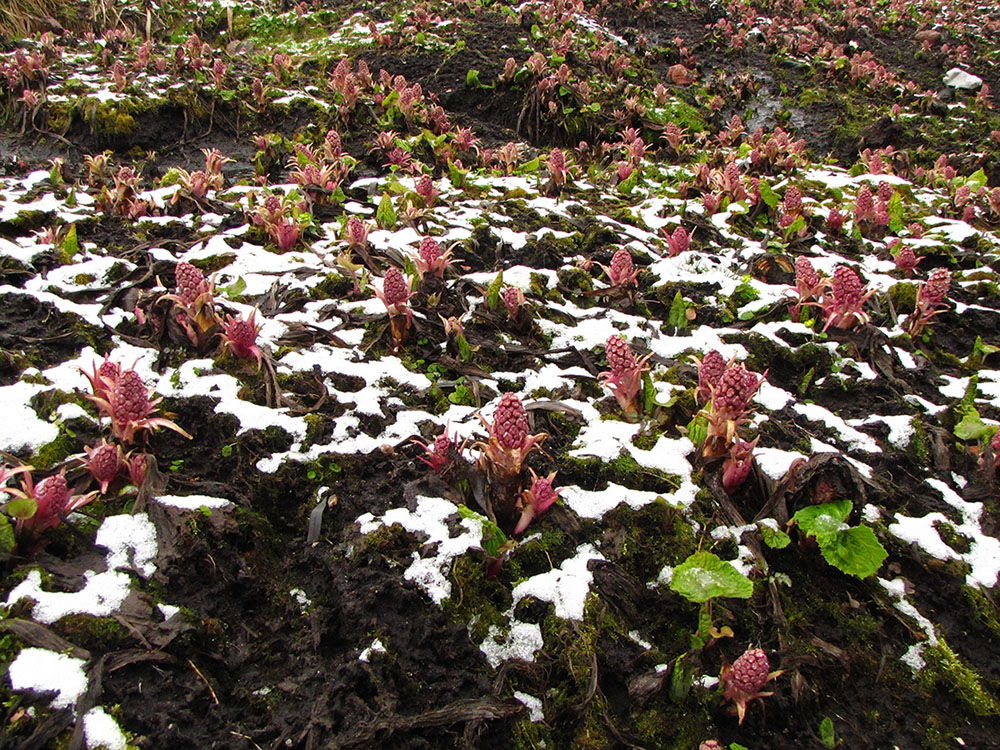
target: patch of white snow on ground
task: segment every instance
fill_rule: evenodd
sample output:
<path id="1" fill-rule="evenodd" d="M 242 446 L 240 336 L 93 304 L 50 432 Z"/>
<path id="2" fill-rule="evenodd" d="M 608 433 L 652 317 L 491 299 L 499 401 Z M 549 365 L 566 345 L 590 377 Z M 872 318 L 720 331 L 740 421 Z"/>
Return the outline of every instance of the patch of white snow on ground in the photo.
<path id="1" fill-rule="evenodd" d="M 144 514 L 109 516 L 97 531 L 95 544 L 108 548 L 107 570 L 103 572 L 88 571 L 83 574 L 84 584 L 80 590 L 71 592 L 51 592 L 43 589 L 40 572 L 36 570 L 30 571 L 24 580 L 9 593 L 6 604 L 10 606 L 26 597 L 35 601 L 32 611 L 32 618 L 43 624 L 52 624 L 68 614 L 89 614 L 96 617 L 105 617 L 115 613 L 132 590 L 131 579 L 127 571 L 149 576 L 156 570 L 153 561 L 157 551 L 155 528 Z"/>
<path id="2" fill-rule="evenodd" d="M 106 713 L 102 707 L 95 707 L 86 713 L 83 719 L 84 725 L 84 731 L 87 747 L 95 749 L 100 748 L 107 750 L 127 750 L 127 740 L 115 719 Z"/>
<path id="3" fill-rule="evenodd" d="M 39 692 L 55 692 L 56 696 L 52 700 L 51 707 L 56 709 L 73 708 L 79 698 L 87 689 L 88 681 L 84 668 L 86 664 L 85 660 L 41 648 L 27 647 L 22 649 L 18 655 L 8 668 L 8 675 L 13 691 L 33 690 Z"/>

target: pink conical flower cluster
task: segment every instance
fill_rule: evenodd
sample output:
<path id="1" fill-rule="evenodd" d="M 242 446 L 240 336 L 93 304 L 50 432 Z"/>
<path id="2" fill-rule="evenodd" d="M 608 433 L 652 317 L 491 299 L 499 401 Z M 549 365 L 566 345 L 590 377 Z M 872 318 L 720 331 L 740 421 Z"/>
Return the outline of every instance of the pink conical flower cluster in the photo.
<path id="1" fill-rule="evenodd" d="M 713 349 L 706 353 L 698 363 L 698 377 L 699 381 L 696 396 L 697 401 L 703 404 L 708 402 L 711 398 L 713 389 L 717 386 L 726 368 L 727 363 L 719 352 Z"/>
<path id="2" fill-rule="evenodd" d="M 765 652 L 758 648 L 753 648 L 738 657 L 732 665 L 726 665 L 719 678 L 725 687 L 723 695 L 728 700 L 732 701 L 735 705 L 740 724 L 744 721 L 747 704 L 754 701 L 774 694 L 771 692 L 760 692 L 766 683 L 782 674 L 781 670 L 771 672 L 769 661 Z"/>
<path id="3" fill-rule="evenodd" d="M 476 444 L 484 451 L 479 463 L 489 474 L 510 477 L 519 475 L 524 458 L 547 437 L 544 433 L 530 435 L 527 413 L 520 399 L 514 393 L 505 393 L 501 398 L 495 410 L 493 423 L 489 423 L 481 417 L 489 432 L 489 442 Z"/>
<path id="4" fill-rule="evenodd" d="M 518 508 L 521 512 L 520 518 L 514 530 L 515 535 L 523 533 L 533 520 L 549 509 L 558 500 L 560 489 L 553 489 L 553 481 L 557 472 L 553 472 L 546 477 L 539 477 L 532 471 L 532 482 L 531 487 L 523 492 Z"/>
<path id="5" fill-rule="evenodd" d="M 112 380 L 99 375 L 99 382 L 95 384 L 95 394 L 90 397 L 97 405 L 104 416 L 110 417 L 112 432 L 115 438 L 127 445 L 133 442 L 138 432 L 166 427 L 191 439 L 191 436 L 171 420 L 163 417 L 154 417 L 155 407 L 162 399 L 149 400 L 149 392 L 141 377 L 135 370 L 130 369 L 122 371 Z"/>
<path id="6" fill-rule="evenodd" d="M 631 254 L 627 248 L 622 247 L 617 250 L 612 257 L 610 266 L 605 266 L 601 264 L 607 274 L 611 286 L 616 287 L 626 287 L 634 284 L 638 275 L 638 271 L 635 267 Z"/>
<path id="7" fill-rule="evenodd" d="M 652 355 L 647 355 L 640 359 L 636 358 L 629 345 L 621 335 L 614 334 L 606 341 L 606 354 L 610 370 L 599 374 L 602 384 L 611 390 L 628 420 L 631 420 L 641 412 L 639 398 L 643 385 L 643 375 L 649 368 L 646 363 Z"/>
<path id="8" fill-rule="evenodd" d="M 177 264 L 175 271 L 176 293 L 185 305 L 193 306 L 202 294 L 211 293 L 210 284 L 201 271 L 190 263 L 182 261 Z"/>
<path id="9" fill-rule="evenodd" d="M 835 269 L 821 304 L 826 320 L 823 328 L 823 332 L 831 327 L 850 329 L 858 322 L 867 322 L 868 316 L 863 309 L 864 304 L 874 293 L 874 289 L 865 289 L 859 275 L 847 265 L 838 265 Z"/>
<path id="10" fill-rule="evenodd" d="M 235 356 L 241 359 L 255 359 L 259 368 L 262 362 L 262 352 L 257 343 L 257 338 L 262 326 L 255 321 L 256 309 L 250 312 L 249 318 L 235 317 L 227 318 L 223 324 L 224 336 L 224 346 L 230 349 Z"/>
<path id="11" fill-rule="evenodd" d="M 921 335 L 930 319 L 944 310 L 951 284 L 952 276 L 951 272 L 945 268 L 937 268 L 930 273 L 927 281 L 922 284 L 918 290 L 914 313 L 910 316 L 908 333 L 913 337 Z"/>

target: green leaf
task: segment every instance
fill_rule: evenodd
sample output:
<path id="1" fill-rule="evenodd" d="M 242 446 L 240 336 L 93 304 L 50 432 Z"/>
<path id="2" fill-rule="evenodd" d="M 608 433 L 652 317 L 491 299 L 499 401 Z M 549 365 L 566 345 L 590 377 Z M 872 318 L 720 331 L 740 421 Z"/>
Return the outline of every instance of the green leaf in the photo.
<path id="1" fill-rule="evenodd" d="M 837 501 L 804 507 L 794 514 L 793 521 L 808 535 L 817 537 L 823 534 L 836 533 L 846 528 L 846 521 L 854 505 L 849 498 Z"/>
<path id="2" fill-rule="evenodd" d="M 782 549 L 786 547 L 790 544 L 790 537 L 774 525 L 769 524 L 759 520 L 757 524 L 759 530 L 766 545 L 773 549 Z"/>
<path id="3" fill-rule="evenodd" d="M 393 229 L 396 223 L 397 215 L 392 203 L 390 196 L 385 192 L 381 199 L 376 212 L 376 221 L 379 227 L 383 229 Z"/>
<path id="4" fill-rule="evenodd" d="M 71 258 L 80 250 L 79 245 L 76 227 L 76 224 L 71 224 L 69 229 L 61 244 L 61 248 L 64 254 Z"/>
<path id="5" fill-rule="evenodd" d="M 988 180 L 987 176 L 982 168 L 980 168 L 966 179 L 965 184 L 970 188 L 972 192 L 975 192 L 986 185 Z"/>
<path id="6" fill-rule="evenodd" d="M 643 412 L 647 414 L 652 414 L 657 404 L 656 398 L 657 392 L 653 384 L 649 371 L 648 370 L 643 373 L 642 381 L 643 385 L 642 396 Z"/>
<path id="7" fill-rule="evenodd" d="M 242 294 L 245 291 L 247 284 L 241 275 L 231 284 L 223 288 L 222 291 L 230 298 L 235 298 Z"/>
<path id="8" fill-rule="evenodd" d="M 699 414 L 690 421 L 687 426 L 687 431 L 689 439 L 696 445 L 700 445 L 706 440 L 708 429 L 708 420 L 704 415 Z"/>
<path id="9" fill-rule="evenodd" d="M 500 295 L 503 284 L 503 272 L 502 268 L 488 288 L 486 296 L 486 301 L 489 308 L 494 309 L 498 308 L 500 304 Z"/>
<path id="10" fill-rule="evenodd" d="M 992 428 L 985 424 L 981 419 L 977 410 L 973 408 L 961 409 L 964 415 L 960 422 L 956 424 L 953 430 L 955 435 L 959 440 L 968 441 L 978 441 L 993 430 Z"/>
<path id="11" fill-rule="evenodd" d="M 530 173 L 537 172 L 540 168 L 540 157 L 535 157 L 535 158 L 525 163 L 520 167 L 519 171 L 522 173 Z"/>
<path id="12" fill-rule="evenodd" d="M 786 237 L 788 237 L 799 232 L 800 230 L 805 229 L 807 225 L 804 217 L 800 213 L 786 229 L 785 232 Z"/>
<path id="13" fill-rule="evenodd" d="M 448 164 L 449 172 L 449 178 L 455 188 L 464 188 L 467 172 L 462 170 L 456 165 L 454 161 L 449 160 Z"/>
<path id="14" fill-rule="evenodd" d="M 836 742 L 834 728 L 832 720 L 828 717 L 824 717 L 821 722 L 819 728 L 820 739 L 826 748 L 835 748 Z"/>
<path id="15" fill-rule="evenodd" d="M 618 192 L 624 195 L 629 195 L 637 185 L 639 177 L 639 169 L 633 169 L 632 173 L 623 181 L 618 184 L 617 187 Z"/>
<path id="16" fill-rule="evenodd" d="M 0 516 L 0 560 L 9 557 L 13 551 L 15 544 L 14 528 L 9 519 L 4 516 Z"/>
<path id="17" fill-rule="evenodd" d="M 37 510 L 37 503 L 32 497 L 27 498 L 13 497 L 7 502 L 6 511 L 10 516 L 18 520 L 26 520 L 32 518 L 35 514 Z"/>
<path id="18" fill-rule="evenodd" d="M 482 85 L 479 79 L 480 71 L 476 69 L 469 69 L 466 76 L 466 86 L 478 88 L 483 86 Z"/>
<path id="19" fill-rule="evenodd" d="M 986 356 L 1000 352 L 1000 347 L 992 345 L 985 344 L 980 336 L 977 336 L 973 346 L 972 353 L 966 358 L 965 362 L 966 366 L 973 368 L 978 368 L 982 365 L 982 361 Z"/>
<path id="20" fill-rule="evenodd" d="M 764 180 L 760 180 L 758 184 L 761 198 L 770 209 L 775 209 L 780 201 L 780 197 L 773 191 L 768 183 Z"/>
<path id="21" fill-rule="evenodd" d="M 686 654 L 683 654 L 675 660 L 670 678 L 669 695 L 671 700 L 676 703 L 682 703 L 686 698 L 692 686 L 695 675 L 694 666 L 685 659 Z"/>
<path id="22" fill-rule="evenodd" d="M 739 572 L 729 563 L 706 551 L 701 551 L 693 554 L 683 563 L 675 568 L 670 588 L 691 601 L 701 603 L 718 597 L 749 598 L 753 592 L 753 584 L 751 580 Z"/>
<path id="23" fill-rule="evenodd" d="M 834 534 L 817 535 L 821 553 L 827 562 L 845 573 L 863 578 L 873 575 L 878 571 L 888 554 L 870 528 L 862 526 L 849 528 Z"/>
<path id="24" fill-rule="evenodd" d="M 679 289 L 672 302 L 668 315 L 668 324 L 676 329 L 681 330 L 686 329 L 688 325 L 687 311 L 688 307 Z"/>
<path id="25" fill-rule="evenodd" d="M 894 233 L 899 233 L 905 226 L 903 219 L 903 209 L 902 198 L 898 192 L 894 192 L 887 207 L 887 211 L 890 218 L 889 228 Z"/>

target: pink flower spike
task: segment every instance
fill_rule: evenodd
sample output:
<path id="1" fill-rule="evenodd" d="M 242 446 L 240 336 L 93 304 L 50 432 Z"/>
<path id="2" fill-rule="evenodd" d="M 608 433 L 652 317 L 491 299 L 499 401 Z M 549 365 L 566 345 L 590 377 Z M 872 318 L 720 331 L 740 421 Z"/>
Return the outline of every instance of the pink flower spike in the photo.
<path id="1" fill-rule="evenodd" d="M 522 290 L 517 287 L 508 287 L 503 291 L 502 300 L 509 316 L 512 320 L 516 318 L 522 306 L 526 303 L 526 298 Z"/>
<path id="2" fill-rule="evenodd" d="M 674 257 L 688 250 L 690 243 L 690 238 L 687 231 L 681 226 L 677 226 L 674 230 L 672 234 L 668 234 L 665 227 L 661 230 L 667 240 L 668 246 L 669 256 Z"/>
<path id="3" fill-rule="evenodd" d="M 418 254 L 414 262 L 421 278 L 429 274 L 442 278 L 444 277 L 444 273 L 451 261 L 452 254 L 450 250 L 443 252 L 440 245 L 433 237 L 425 236 L 421 242 Z"/>
<path id="4" fill-rule="evenodd" d="M 835 269 L 827 291 L 824 295 L 821 306 L 826 316 L 826 321 L 822 330 L 825 331 L 831 327 L 850 329 L 858 322 L 867 322 L 869 316 L 863 310 L 863 305 L 874 293 L 874 289 L 865 289 L 859 276 L 849 266 L 839 265 Z"/>
<path id="5" fill-rule="evenodd" d="M 87 458 L 87 468 L 93 478 L 99 485 L 102 496 L 107 493 L 108 487 L 125 467 L 122 450 L 117 444 L 102 440 L 100 444 L 92 447 L 85 447 Z"/>
<path id="6" fill-rule="evenodd" d="M 630 251 L 626 248 L 622 247 L 615 252 L 612 258 L 610 266 L 601 265 L 604 269 L 608 277 L 611 286 L 623 288 L 634 284 L 638 275 L 638 269 L 635 268 Z"/>
<path id="7" fill-rule="evenodd" d="M 521 515 L 513 532 L 514 536 L 523 533 L 533 520 L 548 510 L 558 500 L 561 489 L 554 489 L 552 485 L 557 472 L 552 472 L 546 477 L 540 478 L 531 469 L 532 483 L 530 488 L 522 492 L 519 508 Z"/>
<path id="8" fill-rule="evenodd" d="M 783 674 L 782 670 L 771 672 L 767 654 L 761 648 L 749 649 L 731 665 L 725 665 L 719 678 L 725 687 L 723 695 L 735 705 L 740 725 L 744 720 L 747 705 L 752 701 L 773 695 L 773 692 L 760 692 L 766 683 Z"/>
<path id="9" fill-rule="evenodd" d="M 641 406 L 638 402 L 643 386 L 643 374 L 649 370 L 647 363 L 652 354 L 637 359 L 628 344 L 622 336 L 614 334 L 606 341 L 606 354 L 610 370 L 599 374 L 602 384 L 612 392 L 629 422 L 641 412 Z"/>
<path id="10" fill-rule="evenodd" d="M 241 317 L 229 317 L 222 324 L 224 332 L 224 346 L 230 349 L 235 356 L 242 359 L 256 359 L 259 370 L 262 362 L 262 351 L 256 343 L 257 337 L 263 325 L 256 323 L 255 316 L 257 311 L 255 307 L 251 312 L 249 318 L 245 319 Z"/>
<path id="11" fill-rule="evenodd" d="M 510 477 L 520 473 L 523 462 L 529 453 L 533 450 L 547 437 L 546 433 L 530 435 L 527 413 L 519 398 L 514 393 L 505 393 L 496 407 L 492 424 L 479 415 L 489 432 L 489 440 L 485 443 L 479 442 L 475 446 L 483 451 L 479 464 L 489 473 Z"/>
<path id="12" fill-rule="evenodd" d="M 123 443 L 128 444 L 133 442 L 137 432 L 167 427 L 189 438 L 193 437 L 168 418 L 153 416 L 156 404 L 162 399 L 150 400 L 148 390 L 138 373 L 130 369 L 121 373 L 110 390 L 110 398 L 105 400 L 95 396 L 90 397 L 112 419 L 112 434 Z"/>
<path id="13" fill-rule="evenodd" d="M 753 464 L 753 451 L 759 440 L 759 435 L 751 443 L 738 438 L 730 448 L 730 452 L 723 464 L 722 484 L 727 493 L 731 494 L 743 484 L 749 475 Z"/>
<path id="14" fill-rule="evenodd" d="M 702 359 L 698 361 L 698 387 L 696 393 L 696 398 L 699 403 L 705 404 L 711 399 L 713 390 L 718 384 L 726 368 L 727 364 L 720 353 L 713 349 L 706 353 Z"/>
<path id="15" fill-rule="evenodd" d="M 446 430 L 436 437 L 432 445 L 428 445 L 417 439 L 413 439 L 414 442 L 422 446 L 425 450 L 425 455 L 416 457 L 421 461 L 431 467 L 434 472 L 439 474 L 443 469 L 452 459 L 452 451 L 457 448 L 455 442 L 448 434 Z"/>

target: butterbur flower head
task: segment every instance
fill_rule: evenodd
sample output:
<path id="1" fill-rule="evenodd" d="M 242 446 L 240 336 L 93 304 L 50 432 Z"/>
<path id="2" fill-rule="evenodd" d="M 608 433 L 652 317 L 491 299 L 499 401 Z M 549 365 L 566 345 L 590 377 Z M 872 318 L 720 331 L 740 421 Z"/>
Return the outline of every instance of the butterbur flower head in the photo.
<path id="1" fill-rule="evenodd" d="M 639 397 L 643 387 L 643 375 L 649 369 L 647 365 L 650 355 L 637 359 L 625 339 L 618 334 L 614 334 L 606 341 L 606 354 L 610 371 L 599 373 L 602 384 L 611 390 L 629 421 L 640 412 Z"/>
<path id="2" fill-rule="evenodd" d="M 863 283 L 857 273 L 847 265 L 838 265 L 835 269 L 829 285 L 829 293 L 824 295 L 822 307 L 826 315 L 826 321 L 823 330 L 833 327 L 849 329 L 858 321 L 867 321 L 868 317 L 863 310 L 863 305 L 875 290 L 865 290 Z"/>
<path id="3" fill-rule="evenodd" d="M 952 274 L 947 268 L 937 268 L 931 272 L 926 283 L 921 289 L 921 296 L 925 302 L 925 306 L 932 307 L 937 306 L 944 303 L 950 289 Z"/>
<path id="4" fill-rule="evenodd" d="M 670 257 L 674 257 L 688 250 L 690 243 L 690 238 L 688 233 L 684 227 L 679 226 L 674 229 L 673 234 L 668 234 L 665 228 L 661 230 L 664 234 L 666 238 Z"/>
<path id="5" fill-rule="evenodd" d="M 782 671 L 771 672 L 767 655 L 762 649 L 754 648 L 746 651 L 731 665 L 724 666 L 720 679 L 725 686 L 723 696 L 735 704 L 740 725 L 744 719 L 747 705 L 751 702 L 774 694 L 770 692 L 760 692 L 766 683 L 780 675 Z"/>
<path id="6" fill-rule="evenodd" d="M 344 231 L 344 239 L 352 249 L 363 248 L 367 245 L 368 228 L 364 221 L 355 216 L 351 216 L 347 220 Z"/>
<path id="7" fill-rule="evenodd" d="M 409 286 L 400 270 L 394 266 L 390 266 L 387 270 L 384 276 L 383 289 L 383 301 L 390 309 L 394 306 L 402 306 L 406 304 L 410 296 L 410 291 Z"/>
<path id="8" fill-rule="evenodd" d="M 706 353 L 699 363 L 698 372 L 698 385 L 696 396 L 699 403 L 707 403 L 711 397 L 712 391 L 718 384 L 726 369 L 727 363 L 719 352 L 713 349 Z"/>
<path id="9" fill-rule="evenodd" d="M 753 451 L 759 441 L 759 436 L 750 442 L 737 438 L 730 448 L 730 452 L 723 464 L 722 484 L 727 493 L 731 494 L 745 482 L 752 468 L 753 460 Z"/>
<path id="10" fill-rule="evenodd" d="M 149 456 L 145 453 L 138 453 L 129 457 L 128 464 L 129 481 L 136 487 L 141 487 L 146 477 Z"/>
<path id="11" fill-rule="evenodd" d="M 821 282 L 820 276 L 815 270 L 808 258 L 800 255 L 796 258 L 795 267 L 795 274 L 796 286 L 800 291 L 807 290 L 813 290 L 819 287 Z"/>
<path id="12" fill-rule="evenodd" d="M 553 148 L 549 156 L 547 164 L 550 177 L 555 185 L 560 186 L 564 185 L 567 180 L 568 170 L 565 156 L 561 149 L 557 148 Z"/>
<path id="13" fill-rule="evenodd" d="M 262 326 L 255 321 L 256 309 L 250 312 L 249 318 L 235 317 L 228 318 L 223 322 L 224 338 L 224 344 L 237 357 L 243 359 L 255 359 L 259 369 L 262 361 L 262 352 L 256 341 Z"/>
<path id="14" fill-rule="evenodd" d="M 528 438 L 529 432 L 527 413 L 520 399 L 514 393 L 506 393 L 501 398 L 494 415 L 494 421 L 490 431 L 491 437 L 495 438 L 501 447 L 505 449 L 520 449 Z"/>
<path id="15" fill-rule="evenodd" d="M 875 208 L 873 196 L 867 185 L 860 188 L 855 201 L 854 217 L 856 222 L 871 221 L 875 219 Z"/>
<path id="16" fill-rule="evenodd" d="M 452 254 L 450 250 L 443 252 L 440 245 L 433 237 L 425 236 L 421 242 L 415 264 L 421 279 L 429 273 L 443 279 L 444 272 L 451 260 Z"/>
<path id="17" fill-rule="evenodd" d="M 638 275 L 638 270 L 635 268 L 630 251 L 626 248 L 622 247 L 617 250 L 612 257 L 610 266 L 601 266 L 605 269 L 612 287 L 625 287 L 633 285 Z"/>
<path id="18" fill-rule="evenodd" d="M 606 343 L 606 354 L 610 370 L 614 374 L 622 374 L 637 367 L 637 360 L 629 345 L 622 336 L 616 334 L 609 337 Z"/>
<path id="19" fill-rule="evenodd" d="M 489 439 L 486 444 L 478 443 L 477 447 L 483 448 L 483 455 L 479 464 L 489 472 L 507 476 L 514 476 L 520 473 L 522 464 L 527 455 L 548 436 L 544 433 L 530 436 L 527 413 L 520 399 L 514 393 L 505 393 L 496 407 L 492 424 L 488 423 L 480 416 L 489 431 Z"/>
<path id="20" fill-rule="evenodd" d="M 908 273 L 917 267 L 919 261 L 911 245 L 901 244 L 895 258 L 895 262 L 896 268 L 903 272 Z"/>
<path id="21" fill-rule="evenodd" d="M 88 457 L 87 468 L 93 478 L 99 485 L 101 494 L 106 494 L 109 485 L 118 475 L 124 467 L 123 455 L 120 446 L 114 443 L 108 443 L 102 440 L 97 446 L 84 448 Z"/>
<path id="22" fill-rule="evenodd" d="M 553 481 L 557 472 L 553 472 L 546 477 L 539 477 L 531 470 L 532 483 L 529 489 L 523 491 L 519 504 L 521 515 L 513 533 L 520 534 L 528 527 L 533 520 L 548 510 L 558 499 L 561 489 L 553 489 Z"/>
<path id="23" fill-rule="evenodd" d="M 176 293 L 185 305 L 192 306 L 202 294 L 210 293 L 210 286 L 208 281 L 200 270 L 186 261 L 182 261 L 177 264 L 175 271 L 176 287 Z"/>
<path id="24" fill-rule="evenodd" d="M 68 512 L 68 506 L 71 495 L 64 475 L 60 473 L 45 478 L 35 485 L 31 494 L 37 505 L 37 510 L 30 523 L 37 530 L 57 526 L 60 521 L 60 517 Z"/>
<path id="25" fill-rule="evenodd" d="M 167 427 L 190 439 L 190 435 L 168 418 L 153 416 L 156 404 L 162 399 L 150 400 L 148 390 L 141 377 L 135 370 L 130 369 L 122 372 L 115 380 L 110 389 L 109 398 L 105 399 L 95 395 L 90 397 L 96 403 L 103 413 L 111 418 L 112 435 L 126 445 L 134 441 L 137 432 Z"/>
<path id="26" fill-rule="evenodd" d="M 443 469 L 451 460 L 452 456 L 452 452 L 455 447 L 455 443 L 446 430 L 437 436 L 431 445 L 425 444 L 418 440 L 413 441 L 424 447 L 425 453 L 423 456 L 418 456 L 418 459 L 429 466 L 436 473 L 440 473 Z"/>
<path id="27" fill-rule="evenodd" d="M 508 314 L 511 319 L 515 319 L 526 300 L 524 293 L 520 288 L 511 286 L 506 288 L 502 295 L 502 300 Z"/>

